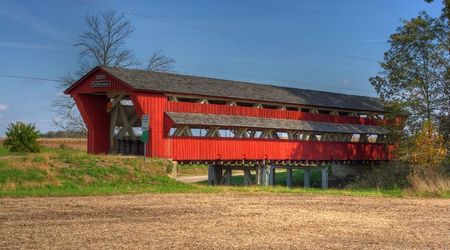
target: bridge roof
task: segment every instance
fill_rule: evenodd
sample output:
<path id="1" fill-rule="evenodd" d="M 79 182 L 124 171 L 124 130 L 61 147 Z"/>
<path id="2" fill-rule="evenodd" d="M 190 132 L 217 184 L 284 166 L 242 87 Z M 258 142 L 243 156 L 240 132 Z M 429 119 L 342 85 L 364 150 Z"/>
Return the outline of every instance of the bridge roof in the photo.
<path id="1" fill-rule="evenodd" d="M 137 90 L 155 91 L 159 92 L 224 98 L 228 99 L 249 100 L 258 102 L 272 102 L 285 104 L 302 105 L 341 109 L 346 109 L 375 112 L 383 112 L 383 106 L 379 98 L 344 94 L 321 91 L 293 88 L 263 84 L 218 79 L 169 73 L 157 72 L 148 72 L 144 70 L 104 67 L 101 68 L 132 87 Z"/>
<path id="2" fill-rule="evenodd" d="M 191 113 L 165 112 L 173 121 L 176 125 L 191 125 L 208 126 L 231 127 L 261 128 L 268 129 L 293 130 L 317 132 L 343 133 L 350 134 L 386 134 L 387 132 L 385 128 L 379 126 L 375 126 L 351 124 L 330 123 L 322 122 L 316 122 L 300 120 L 282 119 L 265 118 L 242 116 L 205 114 Z"/>

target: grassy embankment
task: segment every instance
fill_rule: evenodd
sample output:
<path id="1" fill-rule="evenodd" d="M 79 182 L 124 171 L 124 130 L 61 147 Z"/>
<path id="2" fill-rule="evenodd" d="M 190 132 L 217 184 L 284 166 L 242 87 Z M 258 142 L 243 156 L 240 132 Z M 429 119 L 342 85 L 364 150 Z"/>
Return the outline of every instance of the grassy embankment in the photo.
<path id="1" fill-rule="evenodd" d="M 145 164 L 141 158 L 116 156 L 99 156 L 89 155 L 80 150 L 68 148 L 43 148 L 41 153 L 25 154 L 10 153 L 6 148 L 0 146 L 0 197 L 52 196 L 110 195 L 115 194 L 189 192 L 232 192 L 255 193 L 263 192 L 272 193 L 315 194 L 365 196 L 386 196 L 397 197 L 404 196 L 405 192 L 400 189 L 379 190 L 371 189 L 347 189 L 341 190 L 333 189 L 323 190 L 319 188 L 304 189 L 299 187 L 293 188 L 282 187 L 285 173 L 281 172 L 277 174 L 276 182 L 280 186 L 270 187 L 240 187 L 236 186 L 226 187 L 207 187 L 205 183 L 193 184 L 183 184 L 172 179 L 166 174 L 171 172 L 172 165 L 169 161 L 158 159 L 151 159 Z M 302 181 L 302 171 L 294 171 L 294 181 L 298 186 Z M 312 185 L 320 186 L 320 173 L 312 175 Z M 201 167 L 198 169 L 191 169 L 187 172 L 204 173 L 205 169 Z M 235 184 L 242 183 L 241 177 L 233 177 Z M 187 166 L 180 166 L 183 168 L 196 168 Z"/>

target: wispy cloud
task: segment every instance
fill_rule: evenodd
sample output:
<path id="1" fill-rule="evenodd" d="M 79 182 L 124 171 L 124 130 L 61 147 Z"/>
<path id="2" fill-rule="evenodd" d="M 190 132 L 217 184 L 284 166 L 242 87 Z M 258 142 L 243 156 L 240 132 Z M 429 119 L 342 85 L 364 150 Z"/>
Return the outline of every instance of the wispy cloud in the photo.
<path id="1" fill-rule="evenodd" d="M 345 87 L 351 87 L 352 86 L 352 82 L 349 80 L 346 79 L 342 81 L 339 85 Z"/>
<path id="2" fill-rule="evenodd" d="M 11 48 L 29 49 L 48 50 L 61 50 L 65 49 L 64 47 L 48 45 L 32 43 L 16 41 L 0 41 L 0 47 Z"/>
<path id="3" fill-rule="evenodd" d="M 388 38 L 383 38 L 379 39 L 362 39 L 352 40 L 353 42 L 362 43 L 386 43 L 388 40 Z"/>
<path id="4" fill-rule="evenodd" d="M 18 6 L 14 6 L 14 9 L 0 9 L 0 16 L 3 16 L 15 21 L 37 32 L 45 35 L 54 39 L 55 40 L 66 43 L 73 39 L 69 38 L 73 36 L 66 32 L 56 28 L 55 25 L 38 18 L 29 11 Z"/>
<path id="5" fill-rule="evenodd" d="M 0 104 L 0 111 L 4 111 L 8 109 L 10 107 L 8 105 L 4 104 Z"/>

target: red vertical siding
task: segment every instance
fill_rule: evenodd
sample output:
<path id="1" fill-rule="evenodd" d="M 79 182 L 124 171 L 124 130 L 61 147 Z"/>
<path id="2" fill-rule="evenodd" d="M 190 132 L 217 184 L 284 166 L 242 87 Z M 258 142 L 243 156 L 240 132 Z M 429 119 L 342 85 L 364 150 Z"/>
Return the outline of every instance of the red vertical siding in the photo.
<path id="1" fill-rule="evenodd" d="M 167 101 L 167 97 L 161 94 L 135 93 L 133 93 L 131 97 L 138 113 L 140 117 L 144 114 L 148 114 L 150 117 L 149 140 L 147 147 L 147 155 L 153 157 L 157 157 L 170 158 L 170 152 L 167 152 L 164 136 L 164 112 L 166 105 Z"/>
<path id="2" fill-rule="evenodd" d="M 102 96 L 89 94 L 75 94 L 73 97 L 82 116 L 85 122 L 88 129 L 88 153 L 92 153 L 97 154 L 103 153 L 105 154 L 109 152 L 109 132 L 110 122 L 109 115 L 107 112 L 107 104 L 109 100 L 106 96 Z"/>
<path id="3" fill-rule="evenodd" d="M 308 141 L 267 140 L 259 139 L 210 138 L 197 138 L 179 137 L 168 139 L 172 146 L 173 153 L 172 158 L 176 160 L 229 160 L 250 159 L 291 160 L 389 160 L 389 154 L 388 145 L 371 143 L 356 143 Z"/>
<path id="4" fill-rule="evenodd" d="M 167 111 L 193 113 L 206 113 L 213 114 L 234 115 L 249 116 L 269 118 L 288 119 L 303 120 L 323 122 L 355 124 L 374 125 L 379 125 L 381 121 L 373 119 L 356 117 L 327 115 L 323 114 L 315 114 L 304 112 L 286 110 L 266 109 L 259 109 L 251 107 L 232 106 L 213 104 L 185 103 L 187 102 L 167 102 Z"/>
<path id="5" fill-rule="evenodd" d="M 109 92 L 114 91 L 119 92 L 131 92 L 132 88 L 128 85 L 116 78 L 111 75 L 107 72 L 100 68 L 91 73 L 92 74 L 85 78 L 81 84 L 77 85 L 72 89 L 71 88 L 70 93 L 83 93 L 104 92 Z M 96 81 L 109 81 L 111 85 L 103 87 L 91 87 L 91 83 Z M 106 79 L 98 80 L 96 79 L 98 75 L 103 75 Z"/>

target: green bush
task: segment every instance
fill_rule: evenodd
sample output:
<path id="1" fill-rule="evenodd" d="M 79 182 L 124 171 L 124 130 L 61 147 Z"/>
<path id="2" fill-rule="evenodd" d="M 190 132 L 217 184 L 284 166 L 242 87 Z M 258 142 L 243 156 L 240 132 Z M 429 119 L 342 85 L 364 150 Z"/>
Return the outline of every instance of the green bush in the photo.
<path id="1" fill-rule="evenodd" d="M 10 123 L 6 131 L 6 139 L 3 144 L 12 152 L 39 152 L 40 148 L 37 140 L 39 136 L 39 131 L 37 131 L 34 124 L 26 124 L 22 122 L 18 122 L 14 123 Z"/>

